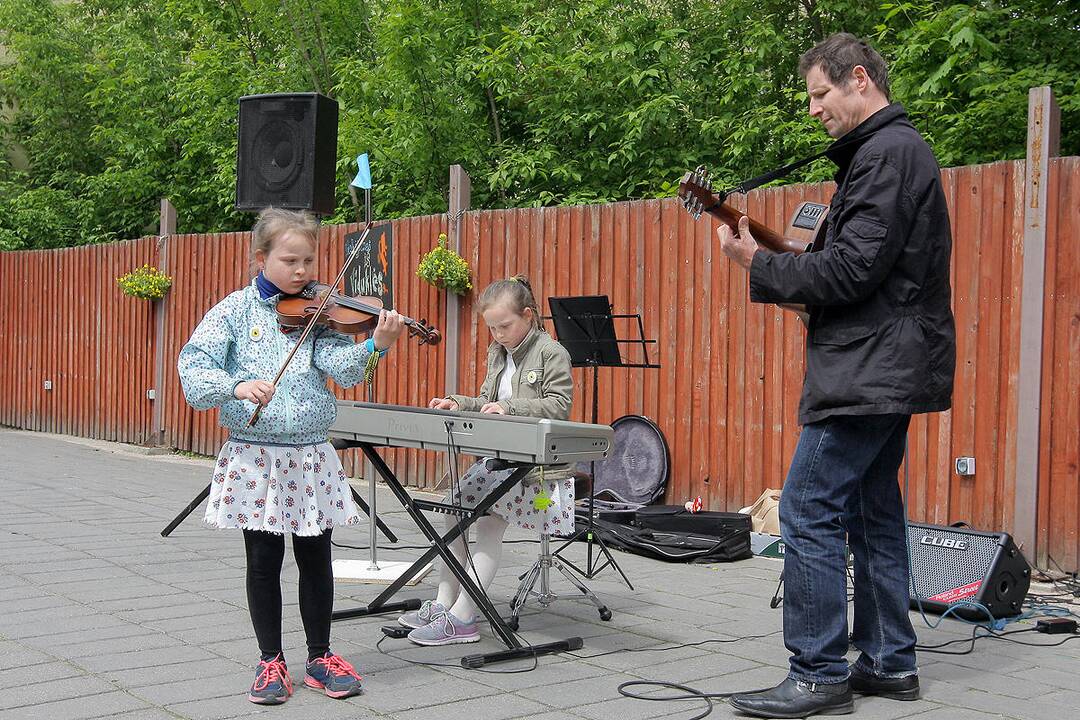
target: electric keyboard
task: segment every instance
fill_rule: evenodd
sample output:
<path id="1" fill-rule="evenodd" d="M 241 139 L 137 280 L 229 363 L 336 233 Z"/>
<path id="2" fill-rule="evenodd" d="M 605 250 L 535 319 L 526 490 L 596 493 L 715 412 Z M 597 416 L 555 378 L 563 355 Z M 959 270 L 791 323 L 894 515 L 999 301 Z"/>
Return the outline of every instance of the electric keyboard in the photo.
<path id="1" fill-rule="evenodd" d="M 609 426 L 530 417 L 440 410 L 337 400 L 337 419 L 330 427 L 328 436 L 378 446 L 416 448 L 444 452 L 451 449 L 461 454 L 491 457 L 512 462 L 538 465 L 561 464 L 604 459 L 609 455 L 613 442 L 613 429 Z"/>

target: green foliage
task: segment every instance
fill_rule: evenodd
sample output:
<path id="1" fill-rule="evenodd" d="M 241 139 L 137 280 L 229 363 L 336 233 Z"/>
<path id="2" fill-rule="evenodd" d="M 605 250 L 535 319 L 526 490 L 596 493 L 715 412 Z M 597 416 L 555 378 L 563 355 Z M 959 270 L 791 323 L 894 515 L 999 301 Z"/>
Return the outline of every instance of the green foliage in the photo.
<path id="1" fill-rule="evenodd" d="M 159 300 L 163 298 L 172 284 L 172 278 L 157 268 L 147 264 L 117 278 L 117 283 L 124 294 L 133 297 L 151 300 Z"/>
<path id="2" fill-rule="evenodd" d="M 419 264 L 416 273 L 421 279 L 439 288 L 443 288 L 460 295 L 464 294 L 473 287 L 471 281 L 471 273 L 468 263 L 454 251 L 447 247 L 447 237 L 445 233 L 440 233 L 437 246 L 424 255 Z"/>
<path id="3" fill-rule="evenodd" d="M 1037 85 L 1051 85 L 1062 109 L 1062 154 L 1080 153 L 1080 64 L 1076 51 L 1080 36 L 1080 5 L 1062 0 L 1006 0 L 999 2 L 935 2 L 923 1 L 885 4 L 886 19 L 909 18 L 908 22 L 891 25 L 884 22 L 876 27 L 878 42 L 894 49 L 890 71 L 894 95 L 905 103 L 917 124 L 933 144 L 941 164 L 950 166 L 1024 157 L 1026 138 L 1028 90 Z"/>
<path id="4" fill-rule="evenodd" d="M 94 210 L 90 203 L 63 190 L 47 186 L 22 185 L 19 181 L 24 176 L 16 175 L 14 181 L 0 181 L 0 250 L 16 250 L 34 248 L 56 248 L 114 239 L 92 221 Z M 92 232 L 84 232 L 88 226 L 92 226 Z"/>
<path id="5" fill-rule="evenodd" d="M 356 154 L 370 152 L 376 218 L 445 212 L 449 164 L 461 163 L 472 177 L 472 207 L 484 208 L 601 202 L 671 195 L 684 170 L 705 163 L 720 184 L 733 183 L 820 148 L 829 138 L 806 113 L 807 98 L 797 68 L 799 54 L 832 31 L 845 30 L 870 38 L 889 61 L 894 101 L 903 102 L 945 166 L 1024 157 L 1028 88 L 1050 83 L 1062 109 L 1062 154 L 1080 154 L 1080 6 L 1069 0 L 695 0 L 651 4 L 621 0 L 196 0 L 0 0 L 0 191 L 0 249 L 51 247 L 139 236 L 156 231 L 159 197 L 173 200 L 182 232 L 246 230 L 254 218 L 235 209 L 237 98 L 251 93 L 320 91 L 340 102 L 337 209 L 329 223 L 355 218 L 347 187 Z M 819 180 L 832 176 L 829 163 L 813 164 L 794 179 Z"/>

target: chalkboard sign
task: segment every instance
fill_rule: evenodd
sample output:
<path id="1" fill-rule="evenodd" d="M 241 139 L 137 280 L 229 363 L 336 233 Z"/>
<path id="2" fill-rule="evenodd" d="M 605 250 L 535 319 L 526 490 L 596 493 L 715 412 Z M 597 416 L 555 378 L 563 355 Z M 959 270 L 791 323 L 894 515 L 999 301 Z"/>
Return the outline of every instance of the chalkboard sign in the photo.
<path id="1" fill-rule="evenodd" d="M 392 290 L 392 256 L 393 248 L 391 224 L 387 223 L 379 226 L 373 226 L 357 256 L 346 272 L 344 280 L 346 294 L 352 296 L 370 296 L 380 298 L 387 309 L 394 308 Z M 362 230 L 345 235 L 345 257 L 348 258 L 363 234 Z"/>

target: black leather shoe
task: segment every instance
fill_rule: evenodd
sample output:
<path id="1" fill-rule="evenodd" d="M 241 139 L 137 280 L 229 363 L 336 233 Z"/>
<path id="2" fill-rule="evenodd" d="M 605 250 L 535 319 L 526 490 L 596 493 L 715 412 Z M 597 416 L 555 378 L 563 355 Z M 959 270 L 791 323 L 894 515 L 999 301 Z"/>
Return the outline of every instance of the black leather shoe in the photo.
<path id="1" fill-rule="evenodd" d="M 770 718 L 804 718 L 814 715 L 837 715 L 853 713 L 854 709 L 851 689 L 847 681 L 834 684 L 823 684 L 807 683 L 789 678 L 779 685 L 771 689 L 755 693 L 742 693 L 731 696 L 728 701 L 733 707 L 743 712 L 757 717 Z"/>
<path id="2" fill-rule="evenodd" d="M 917 675 L 912 675 L 899 678 L 885 678 L 872 675 L 867 673 L 856 666 L 852 664 L 849 682 L 852 691 L 864 695 L 873 695 L 903 701 L 909 701 L 918 700 L 920 693 L 919 680 Z"/>

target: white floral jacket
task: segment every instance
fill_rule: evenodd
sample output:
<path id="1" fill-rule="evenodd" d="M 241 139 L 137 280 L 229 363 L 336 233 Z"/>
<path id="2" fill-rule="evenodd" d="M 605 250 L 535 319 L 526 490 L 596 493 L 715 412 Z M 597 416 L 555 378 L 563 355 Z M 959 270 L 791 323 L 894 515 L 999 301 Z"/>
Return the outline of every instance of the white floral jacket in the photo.
<path id="1" fill-rule="evenodd" d="M 363 380 L 364 369 L 373 347 L 370 342 L 355 343 L 352 337 L 318 325 L 294 357 L 278 384 L 273 398 L 252 428 L 246 425 L 257 405 L 249 401 L 236 399 L 233 393 L 238 383 L 257 379 L 272 380 L 299 337 L 299 332 L 282 333 L 275 314 L 278 295 L 262 300 L 253 280 L 250 286 L 232 293 L 208 311 L 180 352 L 177 366 L 185 398 L 192 407 L 199 410 L 220 407 L 220 421 L 234 440 L 291 444 L 311 444 L 326 441 L 328 429 L 336 417 L 336 402 L 326 383 L 328 377 L 346 388 Z"/>

